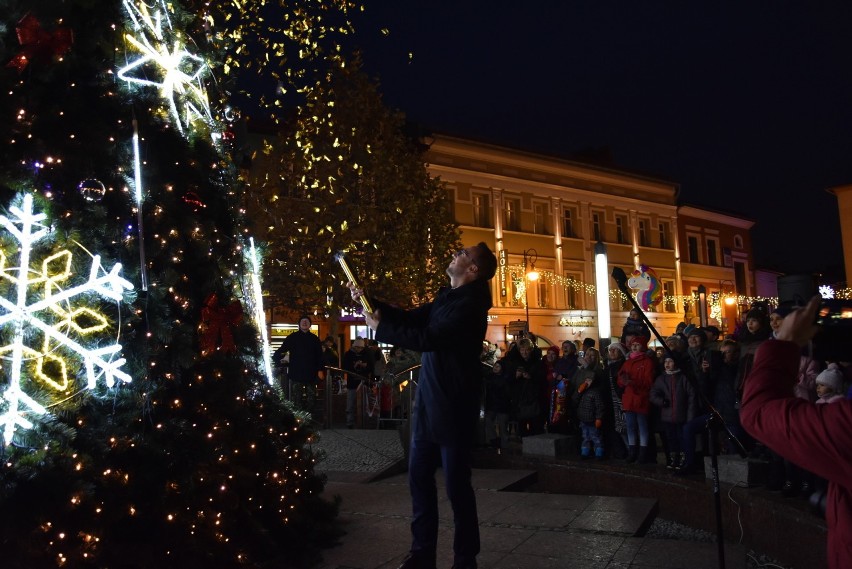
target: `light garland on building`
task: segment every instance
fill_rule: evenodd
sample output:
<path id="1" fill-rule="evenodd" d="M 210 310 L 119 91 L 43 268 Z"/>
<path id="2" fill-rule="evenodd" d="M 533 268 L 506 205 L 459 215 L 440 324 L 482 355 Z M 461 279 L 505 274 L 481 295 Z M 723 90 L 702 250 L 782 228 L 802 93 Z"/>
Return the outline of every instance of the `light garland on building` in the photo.
<path id="1" fill-rule="evenodd" d="M 710 318 L 718 318 L 721 313 L 721 305 L 730 298 L 734 300 L 733 304 L 740 306 L 751 306 L 756 303 L 764 303 L 770 306 L 777 306 L 780 301 L 777 297 L 752 296 L 740 295 L 727 295 L 723 296 L 717 291 L 708 296 L 708 306 Z M 562 287 L 566 289 L 570 288 L 579 293 L 587 294 L 594 297 L 596 293 L 596 288 L 594 284 L 585 283 L 569 277 L 565 277 L 544 269 L 537 269 L 540 274 L 539 279 L 553 285 Z M 521 264 L 507 267 L 508 273 L 516 288 L 513 296 L 516 302 L 523 303 L 526 281 L 524 277 L 525 269 Z M 852 299 L 852 288 L 847 288 L 836 290 L 829 286 L 825 285 L 819 287 L 819 293 L 824 298 Z M 664 295 L 662 305 L 690 305 L 696 302 L 694 295 Z M 627 299 L 618 289 L 610 291 L 610 299 L 615 300 L 620 299 L 626 303 Z M 834 296 L 825 296 L 830 293 Z"/>

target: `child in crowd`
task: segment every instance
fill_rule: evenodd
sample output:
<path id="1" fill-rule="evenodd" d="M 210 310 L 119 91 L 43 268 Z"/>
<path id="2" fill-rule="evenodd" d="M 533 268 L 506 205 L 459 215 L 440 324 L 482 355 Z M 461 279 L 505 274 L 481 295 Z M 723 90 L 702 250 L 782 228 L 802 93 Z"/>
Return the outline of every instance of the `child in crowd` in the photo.
<path id="1" fill-rule="evenodd" d="M 584 357 L 584 365 L 577 373 L 576 377 L 580 381 L 576 391 L 572 394 L 572 402 L 575 408 L 582 436 L 581 449 L 581 458 L 590 458 L 593 448 L 595 457 L 600 460 L 604 458 L 604 451 L 602 433 L 603 420 L 605 409 L 604 397 L 597 380 L 602 371 L 599 364 L 599 355 L 595 348 L 590 347 L 585 350 Z"/>
<path id="2" fill-rule="evenodd" d="M 818 398 L 816 404 L 824 404 L 833 403 L 845 399 L 843 386 L 844 382 L 843 374 L 839 367 L 836 363 L 831 363 L 826 370 L 822 371 L 816 378 L 816 390 Z"/>
<path id="3" fill-rule="evenodd" d="M 696 406 L 696 395 L 692 385 L 681 370 L 673 357 L 666 355 L 664 359 L 664 373 L 657 378 L 650 392 L 650 401 L 661 409 L 661 419 L 668 446 L 667 469 L 678 469 L 685 459 L 682 447 L 683 429 L 684 424 L 694 418 Z"/>

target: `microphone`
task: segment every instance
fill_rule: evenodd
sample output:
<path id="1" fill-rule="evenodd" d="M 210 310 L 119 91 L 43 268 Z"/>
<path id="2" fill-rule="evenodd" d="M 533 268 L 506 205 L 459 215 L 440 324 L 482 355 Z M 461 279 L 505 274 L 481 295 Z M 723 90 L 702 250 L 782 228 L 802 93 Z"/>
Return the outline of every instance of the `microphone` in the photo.
<path id="1" fill-rule="evenodd" d="M 341 266 L 349 281 L 357 288 L 361 288 L 357 281 L 355 276 L 349 267 L 345 259 L 343 251 L 338 251 L 334 256 L 335 260 L 337 260 Z M 366 296 L 361 296 L 359 300 L 365 312 L 369 313 L 373 313 L 373 309 Z"/>

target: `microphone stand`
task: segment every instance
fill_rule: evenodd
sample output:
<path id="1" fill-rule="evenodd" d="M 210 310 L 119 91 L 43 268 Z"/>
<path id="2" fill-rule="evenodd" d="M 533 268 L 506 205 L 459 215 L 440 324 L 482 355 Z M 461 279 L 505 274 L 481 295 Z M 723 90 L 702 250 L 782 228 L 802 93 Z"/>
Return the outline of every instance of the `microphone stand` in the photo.
<path id="1" fill-rule="evenodd" d="M 687 375 L 688 379 L 693 383 L 693 387 L 708 411 L 709 417 L 705 426 L 708 436 L 708 448 L 711 458 L 711 465 L 716 523 L 717 541 L 719 568 L 725 569 L 725 562 L 720 483 L 714 433 L 718 430 L 724 430 L 734 444 L 742 458 L 747 457 L 748 453 L 742 444 L 731 431 L 718 411 L 700 389 L 695 379 Z M 611 274 L 619 289 L 630 301 L 649 329 L 657 338 L 668 356 L 677 361 L 673 353 L 651 322 L 627 287 L 627 277 L 625 271 L 618 267 L 614 267 Z"/>

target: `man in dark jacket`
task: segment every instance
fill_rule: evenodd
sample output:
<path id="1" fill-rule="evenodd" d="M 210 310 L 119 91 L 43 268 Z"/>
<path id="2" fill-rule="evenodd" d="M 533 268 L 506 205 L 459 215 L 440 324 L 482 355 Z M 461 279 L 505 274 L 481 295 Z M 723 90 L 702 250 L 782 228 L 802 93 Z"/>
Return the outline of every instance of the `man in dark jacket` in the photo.
<path id="1" fill-rule="evenodd" d="M 302 316 L 299 321 L 299 330 L 288 335 L 272 356 L 273 364 L 280 369 L 283 365 L 284 354 L 289 354 L 289 363 L 287 367 L 287 378 L 290 383 L 290 397 L 299 406 L 308 411 L 313 411 L 316 394 L 316 384 L 318 373 L 324 369 L 322 344 L 318 337 L 310 331 L 312 322 L 308 316 Z"/>
<path id="2" fill-rule="evenodd" d="M 375 312 L 365 315 L 366 322 L 376 333 L 377 340 L 422 352 L 422 366 L 416 395 L 409 463 L 409 478 L 413 513 L 411 550 L 399 569 L 435 569 L 438 531 L 438 509 L 435 471 L 443 465 L 447 494 L 453 508 L 455 529 L 454 540 L 454 569 L 475 569 L 480 546 L 475 496 L 471 483 L 471 454 L 479 413 L 481 386 L 480 356 L 487 325 L 487 314 L 493 303 L 489 283 L 496 271 L 496 258 L 485 243 L 462 249 L 455 254 L 446 271 L 450 278 L 450 287 L 441 288 L 433 302 L 406 311 L 374 300 Z M 353 299 L 358 299 L 365 293 L 350 283 Z"/>

